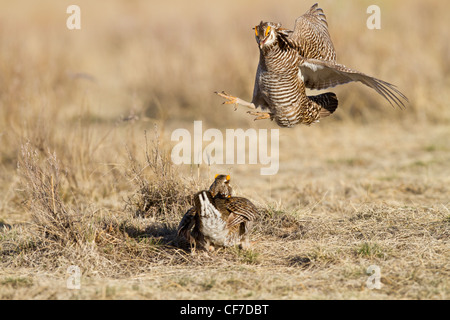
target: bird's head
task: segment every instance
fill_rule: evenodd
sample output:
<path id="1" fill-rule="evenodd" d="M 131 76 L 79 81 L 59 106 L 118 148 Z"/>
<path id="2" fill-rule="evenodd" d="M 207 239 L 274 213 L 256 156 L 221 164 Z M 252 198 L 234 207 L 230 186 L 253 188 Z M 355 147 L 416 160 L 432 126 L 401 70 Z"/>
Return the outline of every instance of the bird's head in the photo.
<path id="1" fill-rule="evenodd" d="M 282 25 L 278 23 L 266 22 L 261 21 L 260 24 L 254 27 L 256 40 L 261 50 L 265 47 L 268 47 L 273 44 L 277 40 L 278 34 L 278 30 L 279 30 L 281 26 Z"/>
<path id="2" fill-rule="evenodd" d="M 228 198 L 231 197 L 232 193 L 232 189 L 229 183 L 230 179 L 230 175 L 222 175 L 216 174 L 215 179 L 211 186 L 210 187 L 209 192 L 210 190 L 212 196 L 215 197 L 218 195 L 222 197 Z"/>
<path id="3" fill-rule="evenodd" d="M 277 23 L 269 22 L 265 22 L 261 21 L 259 25 L 255 26 L 253 29 L 255 32 L 256 41 L 258 44 L 260 49 L 266 48 L 270 48 L 272 44 L 276 43 L 279 39 L 279 37 L 284 38 L 288 36 L 292 31 L 281 27 L 281 24 Z"/>

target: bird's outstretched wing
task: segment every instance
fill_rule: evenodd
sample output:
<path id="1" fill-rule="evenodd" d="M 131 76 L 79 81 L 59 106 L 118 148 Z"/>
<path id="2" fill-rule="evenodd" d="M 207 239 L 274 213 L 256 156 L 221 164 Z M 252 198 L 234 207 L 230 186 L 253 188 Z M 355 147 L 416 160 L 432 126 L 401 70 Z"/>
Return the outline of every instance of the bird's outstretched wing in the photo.
<path id="1" fill-rule="evenodd" d="M 223 198 L 219 197 L 213 199 L 208 192 L 203 192 L 203 194 L 199 196 L 201 216 L 221 216 L 226 217 L 226 226 L 230 229 L 244 222 L 245 223 L 255 220 L 258 213 L 257 209 L 251 201 L 245 198 L 237 197 Z"/>
<path id="2" fill-rule="evenodd" d="M 329 61 L 336 61 L 336 53 L 328 29 L 328 25 L 325 14 L 324 14 L 322 9 L 318 7 L 317 2 L 303 15 L 296 19 L 293 32 L 289 33 L 287 40 L 291 43 L 298 49 L 301 56 L 307 59 L 317 59 Z"/>
<path id="3" fill-rule="evenodd" d="M 336 54 L 328 29 L 327 21 L 322 9 L 321 10 L 316 3 L 310 10 L 296 20 L 294 29 L 292 33 L 285 33 L 284 38 L 287 44 L 298 51 L 302 58 L 299 64 L 301 79 L 305 84 L 305 88 L 320 90 L 355 81 L 360 82 L 373 89 L 387 100 L 392 106 L 396 105 L 401 108 L 405 107 L 404 101 L 408 101 L 407 97 L 396 88 L 396 86 L 387 82 L 367 75 L 358 71 L 350 69 L 343 65 L 336 63 Z"/>
<path id="4" fill-rule="evenodd" d="M 235 197 L 225 199 L 226 203 L 226 208 L 230 213 L 227 222 L 227 227 L 231 228 L 238 225 L 243 222 L 246 223 L 250 221 L 254 221 L 258 213 L 257 209 L 251 201 L 245 198 Z"/>
<path id="5" fill-rule="evenodd" d="M 403 100 L 408 101 L 407 97 L 396 88 L 396 86 L 387 82 L 367 75 L 358 71 L 349 68 L 334 61 L 326 61 L 315 59 L 303 59 L 299 66 L 302 78 L 307 88 L 320 90 L 355 81 L 360 82 L 373 89 L 387 100 L 392 106 L 396 105 L 401 108 L 405 107 Z"/>

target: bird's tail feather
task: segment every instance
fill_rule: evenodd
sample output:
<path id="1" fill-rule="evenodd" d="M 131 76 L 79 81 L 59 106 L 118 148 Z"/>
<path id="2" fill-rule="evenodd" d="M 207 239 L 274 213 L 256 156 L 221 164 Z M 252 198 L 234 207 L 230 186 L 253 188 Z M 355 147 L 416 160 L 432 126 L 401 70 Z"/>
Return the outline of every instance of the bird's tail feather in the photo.
<path id="1" fill-rule="evenodd" d="M 337 97 L 334 93 L 330 92 L 314 96 L 309 96 L 310 99 L 322 107 L 320 113 L 320 118 L 323 118 L 329 116 L 333 113 L 334 113 L 338 106 L 338 101 Z"/>

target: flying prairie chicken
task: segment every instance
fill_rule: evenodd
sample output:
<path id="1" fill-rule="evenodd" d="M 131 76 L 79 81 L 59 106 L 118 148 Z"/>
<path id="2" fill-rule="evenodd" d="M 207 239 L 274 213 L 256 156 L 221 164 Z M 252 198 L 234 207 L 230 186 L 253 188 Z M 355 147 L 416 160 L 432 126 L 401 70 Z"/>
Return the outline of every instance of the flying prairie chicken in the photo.
<path id="1" fill-rule="evenodd" d="M 204 190 L 197 193 L 194 198 L 195 205 L 186 212 L 181 221 L 178 227 L 178 235 L 183 237 L 196 247 L 208 250 L 212 250 L 216 247 L 228 247 L 236 245 L 240 245 L 244 249 L 249 247 L 249 233 L 252 223 L 255 219 L 258 213 L 257 209 L 248 199 L 232 196 L 232 189 L 229 184 L 230 176 L 220 175 L 216 175 L 215 180 L 208 191 Z"/>
<path id="2" fill-rule="evenodd" d="M 306 96 L 306 88 L 320 90 L 354 81 L 358 81 L 370 87 L 386 99 L 393 106 L 405 107 L 402 99 L 407 101 L 406 96 L 399 91 L 394 85 L 367 75 L 337 63 L 335 50 L 329 34 L 327 21 L 322 9 L 316 3 L 303 15 L 296 19 L 294 29 L 290 30 L 281 27 L 280 23 L 262 22 L 254 28 L 257 42 L 259 46 L 260 58 L 255 81 L 252 101 L 248 102 L 223 92 L 216 94 L 228 100 L 223 104 L 239 104 L 254 109 L 260 108 L 269 112 L 248 111 L 256 116 L 255 120 L 268 119 L 275 120 L 280 127 L 291 127 L 300 123 L 308 125 L 332 114 L 338 106 L 338 101 L 335 93 L 329 92 L 314 96 Z"/>

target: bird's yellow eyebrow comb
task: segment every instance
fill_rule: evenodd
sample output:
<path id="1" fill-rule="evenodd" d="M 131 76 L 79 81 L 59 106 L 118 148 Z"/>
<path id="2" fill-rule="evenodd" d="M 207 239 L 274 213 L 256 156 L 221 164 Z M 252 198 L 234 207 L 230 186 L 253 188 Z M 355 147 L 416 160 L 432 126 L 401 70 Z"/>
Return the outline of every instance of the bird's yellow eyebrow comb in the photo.
<path id="1" fill-rule="evenodd" d="M 269 26 L 268 26 L 265 32 L 265 36 L 267 36 L 270 31 L 271 27 Z"/>
<path id="2" fill-rule="evenodd" d="M 255 29 L 255 34 L 258 38 L 258 28 L 256 25 L 254 29 Z"/>

